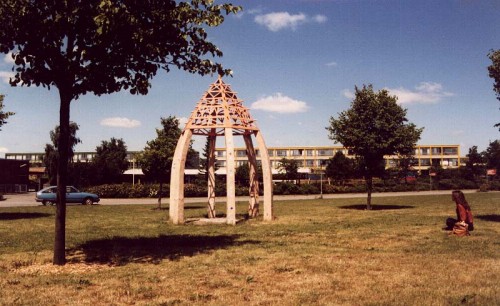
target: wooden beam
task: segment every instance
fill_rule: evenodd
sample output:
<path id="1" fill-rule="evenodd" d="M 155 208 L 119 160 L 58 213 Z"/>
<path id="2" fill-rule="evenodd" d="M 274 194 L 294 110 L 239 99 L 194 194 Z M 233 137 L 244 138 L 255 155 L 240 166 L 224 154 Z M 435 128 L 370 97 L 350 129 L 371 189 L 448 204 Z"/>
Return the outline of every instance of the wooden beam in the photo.
<path id="1" fill-rule="evenodd" d="M 235 167 L 234 144 L 232 130 L 231 128 L 226 128 L 225 131 L 226 153 L 226 170 L 227 208 L 226 219 L 227 217 L 227 224 L 236 225 L 236 210 L 235 187 Z"/>
<path id="2" fill-rule="evenodd" d="M 170 199 L 169 214 L 171 222 L 175 224 L 180 224 L 184 223 L 184 172 L 187 153 L 190 146 L 190 142 L 192 135 L 191 130 L 184 130 L 179 138 L 173 158 L 171 171 L 170 194 Z"/>
<path id="3" fill-rule="evenodd" d="M 257 172 L 257 164 L 256 153 L 252 141 L 251 134 L 246 134 L 243 136 L 246 147 L 249 164 L 249 201 L 248 214 L 250 218 L 254 218 L 258 216 L 259 212 L 259 186 Z"/>
<path id="4" fill-rule="evenodd" d="M 272 173 L 270 161 L 268 151 L 263 137 L 261 132 L 257 131 L 255 134 L 258 145 L 261 158 L 262 167 L 263 175 L 264 203 L 264 215 L 263 217 L 264 221 L 273 221 L 273 192 Z"/>
<path id="5" fill-rule="evenodd" d="M 208 141 L 209 147 L 207 164 L 208 162 L 208 171 L 207 175 L 208 179 L 207 185 L 208 183 L 208 218 L 216 218 L 215 201 L 215 156 L 216 136 L 208 136 Z"/>

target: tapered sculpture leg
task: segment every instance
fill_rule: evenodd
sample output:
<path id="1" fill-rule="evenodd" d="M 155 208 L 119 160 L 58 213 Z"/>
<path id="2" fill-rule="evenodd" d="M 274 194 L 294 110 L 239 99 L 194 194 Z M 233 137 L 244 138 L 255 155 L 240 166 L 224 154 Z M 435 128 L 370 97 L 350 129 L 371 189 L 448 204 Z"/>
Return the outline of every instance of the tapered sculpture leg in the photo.
<path id="1" fill-rule="evenodd" d="M 260 131 L 257 131 L 255 135 L 258 145 L 261 158 L 263 175 L 264 203 L 264 214 L 263 219 L 266 221 L 273 221 L 273 194 L 272 173 L 269 156 L 265 142 L 263 137 Z"/>
<path id="2" fill-rule="evenodd" d="M 169 214 L 171 222 L 175 224 L 180 224 L 184 223 L 184 171 L 187 154 L 190 144 L 192 133 L 190 130 L 184 130 L 178 141 L 172 162 L 170 189 L 170 201 Z"/>
<path id="3" fill-rule="evenodd" d="M 215 203 L 215 154 L 216 136 L 209 136 L 208 139 L 209 145 L 208 156 L 207 160 L 208 164 L 207 174 L 208 178 L 208 208 L 207 206 L 208 214 L 208 218 L 216 218 Z"/>
<path id="4" fill-rule="evenodd" d="M 235 167 L 234 144 L 232 130 L 231 128 L 225 128 L 226 154 L 226 172 L 227 206 L 227 211 L 226 215 L 227 220 L 227 224 L 236 224 L 236 210 L 235 187 Z"/>
<path id="5" fill-rule="evenodd" d="M 255 151 L 250 134 L 246 134 L 243 136 L 245 142 L 249 164 L 249 203 L 248 214 L 250 218 L 254 218 L 258 216 L 259 212 L 259 189 L 257 171 L 257 166 L 256 155 Z"/>

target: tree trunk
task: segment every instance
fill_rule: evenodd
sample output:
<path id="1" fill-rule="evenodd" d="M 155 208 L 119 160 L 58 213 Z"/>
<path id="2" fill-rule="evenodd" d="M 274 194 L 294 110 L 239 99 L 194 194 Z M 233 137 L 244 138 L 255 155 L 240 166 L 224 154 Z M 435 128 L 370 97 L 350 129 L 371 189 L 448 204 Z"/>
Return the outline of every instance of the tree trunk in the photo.
<path id="1" fill-rule="evenodd" d="M 160 181 L 158 195 L 158 205 L 157 209 L 160 210 L 161 210 L 161 206 L 162 194 L 162 189 L 163 183 L 161 179 Z"/>
<path id="2" fill-rule="evenodd" d="M 367 210 L 371 210 L 372 208 L 371 203 L 373 184 L 373 178 L 372 176 L 368 176 L 367 178 L 366 176 L 367 194 Z"/>
<path id="3" fill-rule="evenodd" d="M 69 127 L 70 123 L 70 107 L 71 97 L 66 90 L 59 88 L 60 100 L 60 120 L 59 124 L 60 132 L 58 142 L 58 153 L 57 184 L 57 197 L 56 206 L 55 229 L 54 251 L 53 262 L 54 265 L 63 265 L 66 263 L 65 252 L 65 236 L 66 214 L 66 196 L 67 174 L 70 144 L 69 145 L 70 131 Z"/>

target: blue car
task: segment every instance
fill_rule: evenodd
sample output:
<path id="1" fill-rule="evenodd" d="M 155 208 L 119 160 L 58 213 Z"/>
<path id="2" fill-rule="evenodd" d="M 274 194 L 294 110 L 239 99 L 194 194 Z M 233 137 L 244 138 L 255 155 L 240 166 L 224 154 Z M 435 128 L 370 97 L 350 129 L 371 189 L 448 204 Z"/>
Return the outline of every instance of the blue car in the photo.
<path id="1" fill-rule="evenodd" d="M 66 186 L 66 203 L 80 203 L 86 205 L 91 205 L 100 201 L 100 199 L 98 195 L 90 193 L 82 192 L 72 186 Z M 44 205 L 54 205 L 56 202 L 57 186 L 51 186 L 37 191 L 35 200 L 42 203 Z"/>

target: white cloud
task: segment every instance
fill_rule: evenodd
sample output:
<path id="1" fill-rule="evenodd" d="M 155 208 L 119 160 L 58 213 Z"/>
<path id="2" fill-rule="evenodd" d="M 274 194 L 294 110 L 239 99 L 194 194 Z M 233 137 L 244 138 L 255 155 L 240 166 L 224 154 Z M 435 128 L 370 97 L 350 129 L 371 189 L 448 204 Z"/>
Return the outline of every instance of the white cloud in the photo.
<path id="1" fill-rule="evenodd" d="M 342 91 L 342 95 L 347 98 L 349 99 L 353 99 L 355 98 L 355 94 L 351 91 L 349 89 L 345 89 Z"/>
<path id="2" fill-rule="evenodd" d="M 327 21 L 327 17 L 323 15 L 315 15 L 313 18 L 314 21 L 318 23 L 325 23 Z"/>
<path id="3" fill-rule="evenodd" d="M 103 126 L 115 127 L 128 128 L 133 128 L 137 127 L 141 125 L 140 121 L 133 119 L 126 118 L 120 117 L 113 117 L 111 118 L 106 118 L 102 120 L 101 120 L 100 124 Z"/>
<path id="4" fill-rule="evenodd" d="M 269 30 L 275 32 L 285 29 L 289 29 L 296 30 L 298 26 L 307 23 L 307 22 L 324 23 L 327 21 L 327 17 L 323 15 L 318 15 L 311 17 L 308 16 L 303 13 L 295 14 L 291 14 L 287 12 L 274 12 L 272 13 L 264 14 L 255 16 L 254 20 L 257 24 L 265 26 Z"/>
<path id="5" fill-rule="evenodd" d="M 14 73 L 13 72 L 5 71 L 0 71 L 0 79 L 5 83 L 9 84 L 9 79 L 13 77 L 14 77 Z"/>
<path id="6" fill-rule="evenodd" d="M 386 88 L 390 93 L 392 95 L 396 95 L 398 98 L 398 103 L 403 104 L 419 103 L 420 104 L 434 104 L 440 102 L 444 98 L 453 96 L 455 94 L 448 92 L 444 91 L 442 85 L 438 83 L 430 82 L 422 82 L 418 85 L 414 87 L 416 88 L 413 90 L 406 89 L 402 87 L 394 89 Z"/>
<path id="7" fill-rule="evenodd" d="M 309 107 L 308 107 L 306 102 L 293 99 L 280 93 L 277 93 L 271 96 L 264 97 L 256 101 L 251 104 L 251 108 L 255 110 L 261 110 L 269 112 L 282 113 L 295 113 L 306 112 Z"/>
<path id="8" fill-rule="evenodd" d="M 14 62 L 14 59 L 12 57 L 12 53 L 10 52 L 8 53 L 4 56 L 4 62 L 11 64 L 15 63 Z"/>
<path id="9" fill-rule="evenodd" d="M 324 64 L 328 67 L 334 67 L 338 66 L 337 62 L 334 61 Z"/>

